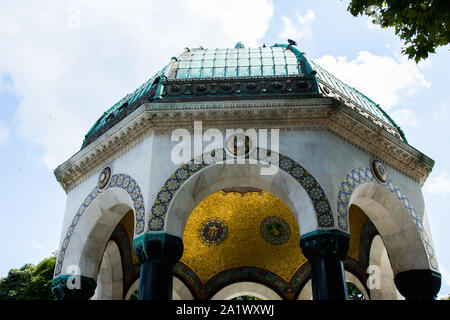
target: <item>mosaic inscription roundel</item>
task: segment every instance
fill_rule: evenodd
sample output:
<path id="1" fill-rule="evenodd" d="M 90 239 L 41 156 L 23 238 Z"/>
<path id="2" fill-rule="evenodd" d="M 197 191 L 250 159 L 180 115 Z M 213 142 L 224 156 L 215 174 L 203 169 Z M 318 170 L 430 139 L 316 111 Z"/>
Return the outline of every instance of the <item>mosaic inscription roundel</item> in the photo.
<path id="1" fill-rule="evenodd" d="M 283 244 L 288 241 L 291 231 L 288 223 L 283 219 L 279 217 L 275 216 L 271 216 L 264 219 L 261 224 L 260 229 L 262 237 L 268 242 L 274 245 L 279 245 Z"/>
<path id="2" fill-rule="evenodd" d="M 99 177 L 98 182 L 98 187 L 99 189 L 103 189 L 106 186 L 110 179 L 111 175 L 111 168 L 109 167 L 107 167 L 103 169 Z"/>
<path id="3" fill-rule="evenodd" d="M 228 232 L 226 224 L 222 220 L 218 219 L 212 219 L 204 222 L 201 226 L 199 230 L 199 235 L 201 240 L 205 243 L 209 245 L 216 245 L 224 241 Z"/>
<path id="4" fill-rule="evenodd" d="M 375 175 L 378 179 L 379 181 L 383 183 L 387 181 L 387 175 L 386 170 L 382 164 L 378 160 L 374 160 L 372 163 L 372 167 Z"/>

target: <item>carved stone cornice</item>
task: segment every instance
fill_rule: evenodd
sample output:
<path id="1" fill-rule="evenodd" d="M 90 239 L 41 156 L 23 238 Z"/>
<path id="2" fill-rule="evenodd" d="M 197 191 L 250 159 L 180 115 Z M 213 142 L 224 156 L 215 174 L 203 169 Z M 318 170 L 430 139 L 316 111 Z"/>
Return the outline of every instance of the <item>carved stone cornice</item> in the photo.
<path id="1" fill-rule="evenodd" d="M 67 192 L 107 163 L 136 145 L 152 132 L 161 133 L 169 133 L 178 128 L 193 129 L 193 120 L 202 120 L 202 128 L 278 128 L 282 130 L 327 129 L 366 151 L 375 155 L 382 161 L 415 180 L 423 184 L 434 165 L 434 161 L 359 113 L 335 98 L 318 96 L 299 99 L 277 99 L 200 102 L 146 103 L 142 105 L 94 141 L 55 169 L 55 176 L 66 192 Z"/>
<path id="2" fill-rule="evenodd" d="M 399 128 L 394 126 L 392 123 L 387 122 L 376 116 L 365 108 L 362 107 L 358 104 L 340 92 L 324 81 L 318 79 L 320 91 L 327 97 L 332 97 L 344 104 L 348 107 L 356 111 L 361 115 L 368 119 L 391 134 L 402 140 L 404 140 L 399 131 Z"/>
<path id="3" fill-rule="evenodd" d="M 434 165 L 434 161 L 419 151 L 395 136 L 392 135 L 381 127 L 373 124 L 371 120 L 350 109 L 342 102 L 335 100 L 335 112 L 326 120 L 327 128 L 334 132 L 345 139 L 382 159 L 389 165 L 416 181 L 423 185 Z"/>

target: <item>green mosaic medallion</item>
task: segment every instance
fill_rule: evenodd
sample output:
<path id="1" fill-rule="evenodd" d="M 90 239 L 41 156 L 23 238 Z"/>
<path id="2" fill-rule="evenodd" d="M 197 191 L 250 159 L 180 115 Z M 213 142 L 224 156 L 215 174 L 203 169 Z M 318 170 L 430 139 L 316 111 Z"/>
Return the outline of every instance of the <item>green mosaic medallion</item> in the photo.
<path id="1" fill-rule="evenodd" d="M 274 245 L 279 245 L 283 244 L 288 241 L 291 231 L 288 223 L 283 219 L 279 217 L 275 216 L 271 216 L 264 219 L 261 224 L 260 229 L 262 237 L 268 242 Z"/>

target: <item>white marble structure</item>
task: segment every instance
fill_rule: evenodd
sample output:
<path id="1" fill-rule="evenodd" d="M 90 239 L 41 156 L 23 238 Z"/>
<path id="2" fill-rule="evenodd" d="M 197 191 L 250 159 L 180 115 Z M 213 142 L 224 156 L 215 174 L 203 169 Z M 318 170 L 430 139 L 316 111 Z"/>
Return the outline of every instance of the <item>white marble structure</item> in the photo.
<path id="1" fill-rule="evenodd" d="M 347 272 L 347 280 L 356 284 L 367 299 L 395 299 L 399 297 L 393 278 L 414 270 L 427 273 L 416 277 L 440 277 L 421 188 L 435 163 L 431 159 L 407 143 L 403 134 L 391 119 L 368 98 L 340 82 L 289 45 L 271 48 L 275 60 L 277 51 L 285 53 L 287 75 L 278 75 L 276 69 L 272 75 L 212 78 L 178 77 L 184 55 L 194 56 L 205 49 L 191 50 L 172 62 L 141 88 L 138 99 L 131 94 L 104 114 L 88 135 L 83 148 L 55 170 L 55 175 L 68 195 L 55 274 L 55 292 L 60 292 L 65 285 L 62 281 L 72 274 L 71 266 L 78 266 L 82 278 L 98 282 L 94 299 L 121 299 L 129 297 L 134 290 L 123 287 L 123 273 L 119 249 L 110 237 L 117 224 L 128 211 L 132 210 L 134 219 L 134 238 L 149 234 L 164 233 L 182 239 L 185 225 L 193 209 L 208 195 L 224 188 L 251 187 L 266 190 L 281 199 L 295 215 L 302 239 L 317 232 L 335 230 L 347 234 L 351 233 L 348 212 L 352 204 L 360 207 L 373 223 L 379 234 L 373 241 L 370 251 L 370 264 L 381 268 L 381 289 L 370 290 L 353 275 Z M 182 128 L 191 132 L 193 140 L 194 121 L 201 121 L 204 135 L 211 128 L 219 129 L 226 137 L 226 129 L 261 130 L 279 129 L 279 144 L 272 154 L 279 154 L 279 169 L 272 175 L 261 174 L 261 168 L 268 164 L 263 161 L 253 164 L 232 164 L 221 161 L 196 166 L 173 163 L 172 151 L 178 142 L 170 140 L 174 130 Z M 282 299 L 271 288 L 252 282 L 230 284 L 214 295 L 212 299 L 226 299 L 248 294 L 267 299 Z M 176 277 L 174 283 L 174 298 L 194 298 Z M 228 82 L 231 86 L 230 92 L 217 90 L 203 95 L 201 84 L 208 90 Z M 289 74 L 289 55 L 296 57 L 298 72 Z M 311 288 L 309 283 L 297 298 L 311 299 Z M 270 149 L 275 143 L 264 146 L 257 139 L 250 142 L 260 150 Z M 253 85 L 260 89 L 265 85 L 269 90 L 253 94 Z M 419 293 L 411 294 L 417 298 L 426 289 L 420 284 Z M 232 158 L 227 146 L 223 146 L 228 156 Z M 192 155 L 196 151 L 192 140 Z M 240 81 L 240 92 L 235 88 Z M 182 94 L 169 94 L 179 90 Z"/>

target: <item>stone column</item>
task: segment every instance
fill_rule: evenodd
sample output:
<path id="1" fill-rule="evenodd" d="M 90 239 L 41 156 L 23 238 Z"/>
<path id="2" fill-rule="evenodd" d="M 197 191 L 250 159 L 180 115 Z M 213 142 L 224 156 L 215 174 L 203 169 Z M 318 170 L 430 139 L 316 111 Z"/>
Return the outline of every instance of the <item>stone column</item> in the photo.
<path id="1" fill-rule="evenodd" d="M 300 245 L 303 253 L 310 263 L 312 271 L 312 278 L 313 300 L 347 300 L 348 296 L 345 276 L 343 262 L 347 253 L 350 236 L 343 232 L 336 230 L 318 230 L 305 235 L 301 237 Z"/>
<path id="2" fill-rule="evenodd" d="M 52 280 L 52 292 L 54 293 L 58 300 L 87 300 L 93 296 L 95 292 L 96 286 L 96 282 L 91 278 L 83 276 L 73 275 L 62 275 L 57 277 Z"/>
<path id="3" fill-rule="evenodd" d="M 394 277 L 394 281 L 397 288 L 400 293 L 404 296 L 406 300 L 434 300 L 440 289 L 441 285 L 441 274 L 435 271 L 434 270 L 411 270 L 399 273 Z"/>
<path id="4" fill-rule="evenodd" d="M 173 288 L 173 265 L 178 262 L 182 255 L 183 251 L 183 244 L 181 238 L 164 233 L 145 233 L 135 238 L 133 242 L 133 248 L 139 260 L 141 267 L 139 289 L 139 300 L 171 300 Z"/>

